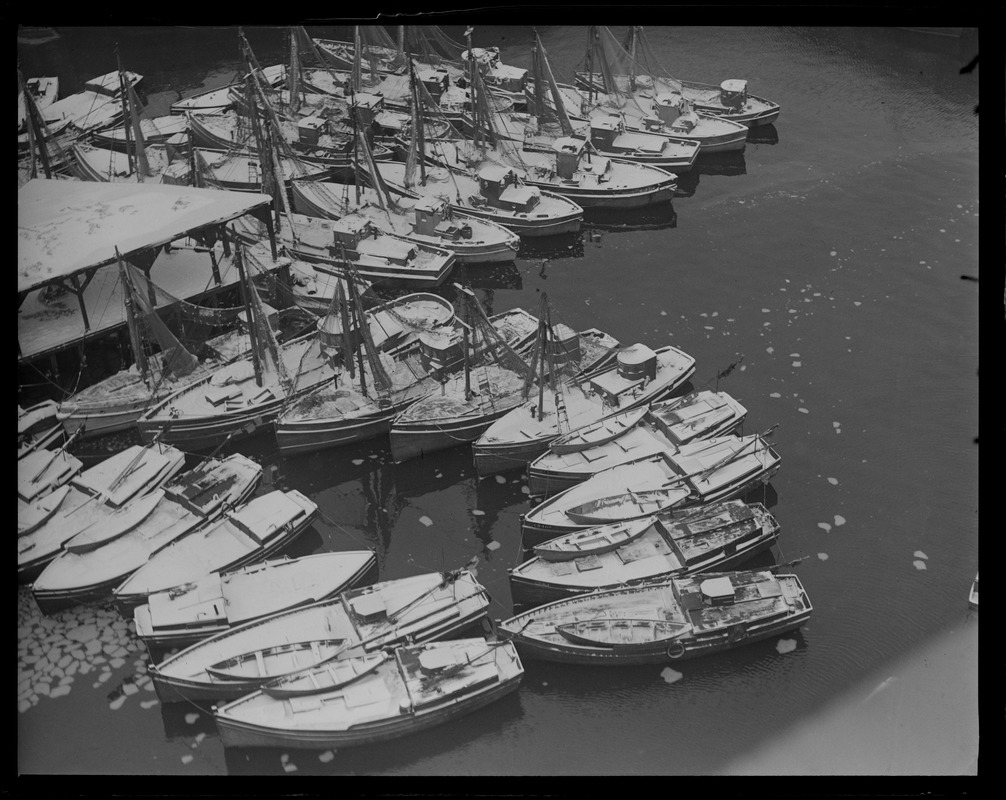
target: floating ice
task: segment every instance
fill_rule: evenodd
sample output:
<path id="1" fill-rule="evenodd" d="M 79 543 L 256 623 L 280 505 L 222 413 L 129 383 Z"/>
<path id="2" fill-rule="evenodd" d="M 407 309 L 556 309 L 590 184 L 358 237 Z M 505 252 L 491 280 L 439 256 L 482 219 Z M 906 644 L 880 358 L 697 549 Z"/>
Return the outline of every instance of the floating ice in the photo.
<path id="1" fill-rule="evenodd" d="M 118 710 L 124 703 L 126 699 L 126 695 L 121 695 L 118 697 L 109 704 L 110 710 Z"/>
<path id="2" fill-rule="evenodd" d="M 199 718 L 200 714 L 196 713 L 187 713 L 184 718 L 186 723 L 190 725 L 194 724 Z"/>
<path id="3" fill-rule="evenodd" d="M 333 760 L 335 755 L 332 750 L 328 750 L 319 754 L 318 758 L 322 763 L 327 763 Z"/>
<path id="4" fill-rule="evenodd" d="M 297 771 L 297 766 L 291 763 L 287 763 L 283 765 L 284 771 L 288 773 L 292 772 Z"/>
<path id="5" fill-rule="evenodd" d="M 836 527 L 845 524 L 845 518 L 839 515 L 835 515 L 834 519 Z"/>
<path id="6" fill-rule="evenodd" d="M 195 736 L 195 743 L 198 744 L 202 742 L 206 735 L 206 733 L 205 732 L 201 732 Z"/>
<path id="7" fill-rule="evenodd" d="M 819 559 L 820 560 L 824 561 L 828 559 L 828 555 L 827 554 L 822 552 L 823 553 L 818 553 L 817 555 Z"/>
<path id="8" fill-rule="evenodd" d="M 800 413 L 809 414 L 809 410 L 803 407 L 799 407 L 798 410 Z"/>
<path id="9" fill-rule="evenodd" d="M 471 513 L 475 516 L 482 516 L 486 513 L 484 511 L 477 509 L 472 509 Z"/>
<path id="10" fill-rule="evenodd" d="M 434 523 L 429 517 L 424 515 L 419 518 L 419 522 L 425 526 L 429 527 Z"/>
<path id="11" fill-rule="evenodd" d="M 51 691 L 50 696 L 52 698 L 63 696 L 69 693 L 71 689 L 70 685 L 64 684 Z"/>
<path id="12" fill-rule="evenodd" d="M 96 639 L 98 635 L 98 631 L 96 626 L 92 624 L 88 624 L 74 628 L 67 632 L 66 636 L 75 641 L 82 643 L 86 643 Z"/>
<path id="13" fill-rule="evenodd" d="M 154 699 L 150 700 L 140 701 L 140 707 L 144 709 L 148 709 L 158 704 L 160 700 Z"/>
<path id="14" fill-rule="evenodd" d="M 772 346 L 766 348 L 766 352 L 770 354 L 774 353 L 774 347 L 770 347 Z"/>
<path id="15" fill-rule="evenodd" d="M 921 550 L 917 550 L 913 555 L 917 558 L 925 560 L 928 560 L 928 556 L 922 551 Z"/>
<path id="16" fill-rule="evenodd" d="M 506 483 L 506 479 L 504 476 L 500 475 L 496 475 L 495 478 L 496 478 L 496 482 L 500 484 L 504 484 Z"/>
<path id="17" fill-rule="evenodd" d="M 777 651 L 781 654 L 789 653 L 796 649 L 798 643 L 793 639 L 780 639 L 777 643 L 776 647 Z"/>
<path id="18" fill-rule="evenodd" d="M 800 361 L 793 361 L 792 364 L 793 367 L 800 367 L 802 366 L 802 362 Z"/>
<path id="19" fill-rule="evenodd" d="M 915 560 L 913 563 L 917 570 L 926 570 L 927 568 L 925 562 L 921 560 Z"/>
<path id="20" fill-rule="evenodd" d="M 530 490 L 528 486 L 522 486 L 520 491 L 524 494 L 530 494 Z"/>
<path id="21" fill-rule="evenodd" d="M 829 483 L 833 485 L 837 485 L 838 484 L 838 480 L 837 479 L 832 477 L 828 477 L 827 479 Z"/>
<path id="22" fill-rule="evenodd" d="M 364 459 L 353 459 L 351 463 L 355 465 L 361 465 L 364 463 Z"/>
<path id="23" fill-rule="evenodd" d="M 135 684 L 129 683 L 125 683 L 122 688 L 125 695 L 131 695 L 136 693 L 140 690 Z"/>
<path id="24" fill-rule="evenodd" d="M 860 306 L 863 304 L 859 301 L 854 301 L 854 305 L 856 306 Z"/>
<path id="25" fill-rule="evenodd" d="M 714 330 L 714 327 L 712 326 L 703 326 L 705 330 Z"/>
<path id="26" fill-rule="evenodd" d="M 194 758 L 191 754 L 186 754 L 181 757 L 181 761 L 184 765 L 192 762 Z"/>
<path id="27" fill-rule="evenodd" d="M 498 541 L 491 541 L 486 547 L 487 550 L 492 551 L 499 549 L 501 545 Z"/>
<path id="28" fill-rule="evenodd" d="M 781 398 L 781 394 L 777 392 L 775 392 L 768 395 L 772 398 Z"/>
<path id="29" fill-rule="evenodd" d="M 832 526 L 828 523 L 823 522 L 819 523 L 818 522 L 818 527 L 822 529 L 827 532 L 830 531 Z"/>
<path id="30" fill-rule="evenodd" d="M 288 762 L 290 757 L 288 753 L 282 753 L 280 759 L 282 764 L 283 763 L 284 764 Z"/>
<path id="31" fill-rule="evenodd" d="M 113 669 L 117 669 L 121 667 L 125 664 L 125 659 L 118 657 L 113 659 L 109 662 L 109 666 Z"/>
<path id="32" fill-rule="evenodd" d="M 837 255 L 837 252 L 833 250 L 830 252 L 830 256 L 834 257 L 835 256 Z"/>
<path id="33" fill-rule="evenodd" d="M 761 309 L 762 313 L 769 313 L 770 311 L 771 310 L 767 308 L 763 308 Z"/>
<path id="34" fill-rule="evenodd" d="M 683 678 L 683 674 L 669 667 L 665 667 L 660 674 L 664 681 L 669 684 L 675 683 Z"/>
<path id="35" fill-rule="evenodd" d="M 663 310 L 661 310 L 660 315 L 663 316 L 667 316 L 667 312 Z"/>

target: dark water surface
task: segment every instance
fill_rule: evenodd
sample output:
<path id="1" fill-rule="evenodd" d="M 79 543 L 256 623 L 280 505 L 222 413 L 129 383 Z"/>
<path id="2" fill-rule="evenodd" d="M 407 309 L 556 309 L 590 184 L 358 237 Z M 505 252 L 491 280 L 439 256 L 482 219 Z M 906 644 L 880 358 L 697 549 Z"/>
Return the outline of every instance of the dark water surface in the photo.
<path id="1" fill-rule="evenodd" d="M 743 354 L 743 365 L 719 385 L 748 407 L 747 434 L 779 424 L 773 438 L 784 465 L 761 499 L 782 523 L 779 548 L 754 567 L 806 557 L 796 568 L 816 608 L 800 633 L 666 670 L 654 667 L 601 670 L 528 661 L 520 692 L 458 721 L 390 744 L 332 752 L 223 750 L 209 713 L 187 706 L 160 706 L 144 677 L 145 651 L 109 606 L 83 607 L 42 619 L 25 589 L 18 589 L 19 659 L 18 767 L 22 774 L 203 775 L 438 775 L 973 774 L 977 769 L 977 613 L 967 610 L 967 591 L 978 566 L 978 284 L 978 235 L 978 78 L 958 73 L 977 51 L 977 37 L 938 37 L 885 28 L 647 28 L 648 39 L 674 76 L 711 83 L 746 77 L 750 92 L 780 102 L 783 112 L 773 129 L 758 131 L 740 158 L 701 161 L 695 174 L 684 177 L 672 208 L 635 215 L 591 216 L 579 235 L 527 245 L 513 266 L 467 273 L 492 312 L 518 306 L 534 311 L 544 290 L 564 320 L 576 328 L 599 327 L 623 342 L 678 346 L 697 358 L 696 387 Z M 377 549 L 381 580 L 456 567 L 478 555 L 478 576 L 492 594 L 491 617 L 509 617 L 512 609 L 506 570 L 519 557 L 519 515 L 529 508 L 521 474 L 479 481 L 465 448 L 394 466 L 385 441 L 282 460 L 267 437 L 238 448 L 276 468 L 267 483 L 305 492 L 336 525 L 321 521 L 290 550 L 292 555 L 365 546 Z M 87 79 L 114 69 L 116 40 L 126 68 L 144 74 L 150 115 L 164 114 L 177 97 L 228 83 L 238 63 L 235 29 L 60 29 L 52 41 L 17 45 L 25 75 L 59 75 L 65 96 Z M 539 28 L 559 80 L 569 80 L 583 55 L 584 28 Z M 530 29 L 476 27 L 475 45 L 499 44 L 504 62 L 529 67 Z M 281 29 L 253 29 L 247 32 L 261 64 L 277 63 L 284 55 Z M 103 653 L 91 653 L 66 635 L 77 626 L 98 623 Z M 859 714 L 831 727 L 823 722 L 847 712 L 853 697 Z M 345 38 L 345 29 L 310 28 L 318 37 Z"/>

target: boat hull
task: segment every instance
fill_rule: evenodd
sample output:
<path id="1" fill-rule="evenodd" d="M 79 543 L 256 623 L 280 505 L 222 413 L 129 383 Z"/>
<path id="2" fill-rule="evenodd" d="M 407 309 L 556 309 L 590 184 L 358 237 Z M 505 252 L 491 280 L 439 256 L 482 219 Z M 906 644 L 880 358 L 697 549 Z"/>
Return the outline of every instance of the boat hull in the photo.
<path id="1" fill-rule="evenodd" d="M 364 415 L 350 419 L 325 419 L 298 421 L 281 421 L 276 424 L 276 439 L 278 448 L 284 456 L 292 456 L 369 440 L 387 435 L 390 430 L 393 417 L 420 398 L 411 398 L 406 401 L 375 413 Z"/>
<path id="2" fill-rule="evenodd" d="M 354 263 L 354 267 L 358 275 L 373 282 L 379 282 L 384 286 L 395 288 L 434 288 L 444 283 L 458 261 L 456 257 L 445 263 L 442 268 L 418 270 L 414 268 L 399 268 L 392 264 L 381 265 Z M 312 252 L 292 246 L 287 248 L 293 256 L 306 262 L 319 265 L 320 270 L 340 277 L 346 271 L 339 261 L 323 258 Z M 476 254 L 472 257 L 488 261 L 496 257 L 491 254 Z M 511 255 L 506 259 L 497 259 L 512 261 L 514 251 L 510 251 Z M 325 270 L 326 265 L 331 268 Z"/>
<path id="3" fill-rule="evenodd" d="M 397 463 L 424 456 L 431 453 L 471 443 L 478 439 L 494 421 L 510 411 L 513 405 L 485 416 L 481 416 L 475 419 L 453 420 L 442 423 L 424 422 L 392 425 L 390 432 L 390 442 L 393 459 Z"/>
<path id="4" fill-rule="evenodd" d="M 491 688 L 461 699 L 451 700 L 394 718 L 355 725 L 349 730 L 308 730 L 274 729 L 235 720 L 218 715 L 216 721 L 224 747 L 263 748 L 328 749 L 381 743 L 428 729 L 477 710 L 517 690 L 522 678 L 522 674 L 501 682 Z"/>

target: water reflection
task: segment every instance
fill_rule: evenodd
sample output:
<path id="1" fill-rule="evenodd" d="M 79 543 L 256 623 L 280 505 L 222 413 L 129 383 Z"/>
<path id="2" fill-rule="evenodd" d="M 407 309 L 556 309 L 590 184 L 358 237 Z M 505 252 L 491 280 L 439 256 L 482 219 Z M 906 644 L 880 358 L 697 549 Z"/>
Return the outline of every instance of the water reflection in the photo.
<path id="1" fill-rule="evenodd" d="M 778 131 L 773 123 L 768 125 L 756 126 L 749 129 L 747 141 L 752 144 L 761 144 L 774 145 L 778 144 L 779 140 Z"/>
<path id="2" fill-rule="evenodd" d="M 458 282 L 476 289 L 503 289 L 520 290 L 522 286 L 522 278 L 520 270 L 514 260 L 500 264 L 489 264 L 457 265 L 448 282 Z M 521 255 L 525 255 L 526 241 L 521 241 Z"/>
<path id="3" fill-rule="evenodd" d="M 669 229 L 677 227 L 677 214 L 672 202 L 658 205 L 626 210 L 598 209 L 585 211 L 584 229 L 593 230 L 622 232 Z"/>

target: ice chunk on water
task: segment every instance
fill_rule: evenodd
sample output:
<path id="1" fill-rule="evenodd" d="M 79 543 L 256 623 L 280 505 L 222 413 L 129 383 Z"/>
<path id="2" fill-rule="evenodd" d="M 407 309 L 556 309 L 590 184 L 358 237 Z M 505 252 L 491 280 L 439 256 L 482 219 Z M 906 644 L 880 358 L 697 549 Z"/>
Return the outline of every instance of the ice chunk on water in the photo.
<path id="1" fill-rule="evenodd" d="M 837 485 L 838 484 L 838 480 L 836 478 L 830 477 L 826 479 L 829 480 L 827 481 L 833 485 Z"/>
<path id="2" fill-rule="evenodd" d="M 318 758 L 322 763 L 327 763 L 333 760 L 334 756 L 334 752 L 330 749 L 319 754 Z"/>
<path id="3" fill-rule="evenodd" d="M 495 478 L 497 483 L 501 484 L 505 484 L 506 482 L 506 478 L 502 475 L 496 475 Z"/>
<path id="4" fill-rule="evenodd" d="M 834 519 L 835 527 L 840 526 L 844 524 L 846 520 L 840 515 L 835 515 Z"/>
<path id="5" fill-rule="evenodd" d="M 828 531 L 830 531 L 832 526 L 828 523 L 823 522 L 819 523 L 818 522 L 818 527 L 822 529 L 827 532 Z"/>
<path id="6" fill-rule="evenodd" d="M 818 553 L 817 555 L 819 559 L 820 560 L 824 561 L 828 559 L 828 554 L 821 552 L 823 553 Z"/>
<path id="7" fill-rule="evenodd" d="M 925 561 L 919 560 L 915 560 L 913 563 L 917 570 L 926 570 L 927 568 Z"/>
<path id="8" fill-rule="evenodd" d="M 781 654 L 791 652 L 797 648 L 797 642 L 793 639 L 782 639 L 777 642 L 776 649 Z"/>
<path id="9" fill-rule="evenodd" d="M 925 560 L 928 560 L 928 556 L 922 551 L 921 550 L 917 550 L 913 555 L 917 558 Z"/>
<path id="10" fill-rule="evenodd" d="M 486 546 L 486 550 L 493 551 L 500 548 L 501 544 L 496 541 L 492 541 Z"/>
<path id="11" fill-rule="evenodd" d="M 660 674 L 664 681 L 669 684 L 675 683 L 683 678 L 683 674 L 669 667 L 665 667 Z"/>
<path id="12" fill-rule="evenodd" d="M 187 713 L 184 718 L 186 723 L 190 725 L 194 724 L 199 718 L 200 714 L 196 713 Z"/>
<path id="13" fill-rule="evenodd" d="M 429 517 L 424 515 L 419 518 L 419 522 L 425 526 L 429 527 L 434 523 Z"/>
<path id="14" fill-rule="evenodd" d="M 482 516 L 486 513 L 484 511 L 477 509 L 472 509 L 471 513 L 475 516 Z"/>

